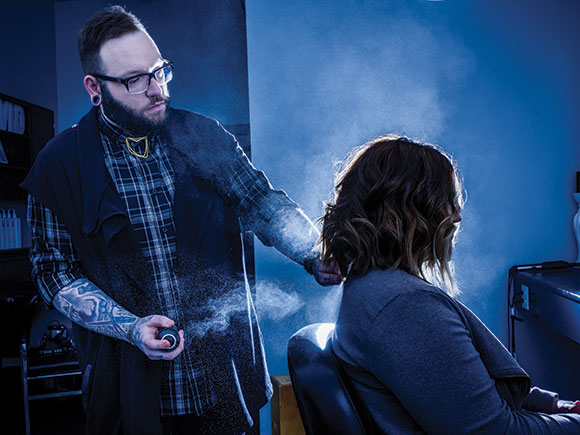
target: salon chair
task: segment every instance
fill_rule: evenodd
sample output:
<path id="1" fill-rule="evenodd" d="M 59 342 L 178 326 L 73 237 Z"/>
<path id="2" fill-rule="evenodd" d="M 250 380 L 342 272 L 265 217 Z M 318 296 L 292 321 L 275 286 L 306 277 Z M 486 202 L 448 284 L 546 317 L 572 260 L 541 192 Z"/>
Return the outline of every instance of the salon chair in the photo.
<path id="1" fill-rule="evenodd" d="M 316 323 L 302 328 L 291 337 L 288 344 L 288 358 L 289 370 L 293 388 L 306 434 L 338 434 L 353 435 L 373 433 L 372 420 L 358 399 L 347 378 L 343 375 L 337 359 L 331 349 L 330 341 L 334 330 L 334 324 L 328 323 Z"/>

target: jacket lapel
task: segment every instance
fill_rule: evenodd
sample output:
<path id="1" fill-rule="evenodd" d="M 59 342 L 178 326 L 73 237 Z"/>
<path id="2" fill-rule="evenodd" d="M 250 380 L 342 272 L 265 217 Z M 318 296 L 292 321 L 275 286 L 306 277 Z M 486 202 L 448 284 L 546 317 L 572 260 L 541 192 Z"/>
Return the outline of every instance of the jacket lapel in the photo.
<path id="1" fill-rule="evenodd" d="M 77 128 L 77 148 L 78 148 L 82 203 L 82 232 L 87 236 L 102 237 L 102 248 L 104 255 L 121 263 L 123 272 L 136 283 L 135 287 L 143 291 L 149 291 L 151 287 L 151 278 L 143 266 L 147 261 L 142 253 L 134 230 L 130 222 L 125 203 L 118 193 L 110 177 L 104 161 L 104 154 L 97 121 L 97 112 L 95 107 L 79 121 Z"/>

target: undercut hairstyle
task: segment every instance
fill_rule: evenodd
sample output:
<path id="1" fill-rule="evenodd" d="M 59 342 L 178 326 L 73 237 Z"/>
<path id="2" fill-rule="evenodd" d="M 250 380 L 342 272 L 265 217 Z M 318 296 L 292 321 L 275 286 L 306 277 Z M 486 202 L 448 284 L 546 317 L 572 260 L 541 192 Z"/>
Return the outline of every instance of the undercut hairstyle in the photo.
<path id="1" fill-rule="evenodd" d="M 92 16 L 86 23 L 77 36 L 77 46 L 82 66 L 85 74 L 92 74 L 103 73 L 100 55 L 100 50 L 103 44 L 112 39 L 117 38 L 126 34 L 138 31 L 147 32 L 144 26 L 136 16 L 121 6 L 116 5 L 108 7 Z"/>
<path id="2" fill-rule="evenodd" d="M 325 204 L 324 214 L 320 219 L 322 226 L 321 238 L 323 261 L 328 262 L 335 261 L 344 277 L 362 276 L 374 268 L 402 269 L 410 274 L 445 288 L 450 295 L 459 293 L 453 277 L 451 258 L 457 227 L 452 221 L 452 216 L 463 208 L 464 201 L 464 190 L 455 163 L 449 155 L 434 145 L 417 143 L 404 136 L 388 135 L 376 139 L 354 150 L 344 162 L 335 182 L 334 201 Z"/>

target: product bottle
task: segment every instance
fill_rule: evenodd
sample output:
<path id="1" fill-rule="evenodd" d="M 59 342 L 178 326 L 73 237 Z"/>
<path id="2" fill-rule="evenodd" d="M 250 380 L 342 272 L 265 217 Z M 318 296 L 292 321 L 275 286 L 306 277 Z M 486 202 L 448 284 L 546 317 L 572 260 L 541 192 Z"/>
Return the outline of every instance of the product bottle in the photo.
<path id="1" fill-rule="evenodd" d="M 14 209 L 14 215 L 15 235 L 15 248 L 22 248 L 21 226 L 21 219 L 16 215 L 16 211 Z"/>
<path id="2" fill-rule="evenodd" d="M 6 224 L 6 216 L 5 211 L 3 208 L 0 212 L 0 249 L 6 249 L 7 247 L 7 243 Z"/>
<path id="3" fill-rule="evenodd" d="M 9 244 L 8 248 L 10 249 L 14 249 L 15 247 L 15 221 L 13 212 L 13 208 L 7 211 L 8 230 L 9 240 Z"/>

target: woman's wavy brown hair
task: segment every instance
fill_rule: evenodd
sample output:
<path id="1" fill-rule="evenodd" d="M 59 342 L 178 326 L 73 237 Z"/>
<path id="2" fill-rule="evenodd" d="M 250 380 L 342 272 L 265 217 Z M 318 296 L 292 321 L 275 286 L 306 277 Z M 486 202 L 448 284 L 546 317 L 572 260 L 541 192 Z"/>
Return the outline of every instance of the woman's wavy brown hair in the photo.
<path id="1" fill-rule="evenodd" d="M 322 226 L 321 240 L 323 260 L 327 262 L 335 261 L 345 277 L 361 276 L 375 268 L 384 268 L 402 269 L 408 273 L 431 282 L 436 281 L 446 287 L 451 295 L 458 291 L 453 278 L 450 261 L 457 227 L 451 220 L 453 214 L 460 210 L 464 203 L 463 187 L 454 162 L 450 156 L 434 145 L 417 143 L 404 136 L 389 135 L 374 140 L 354 150 L 345 161 L 335 183 L 335 202 L 325 204 L 324 214 L 320 219 Z"/>

